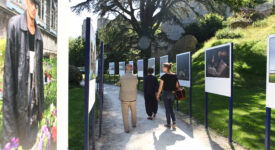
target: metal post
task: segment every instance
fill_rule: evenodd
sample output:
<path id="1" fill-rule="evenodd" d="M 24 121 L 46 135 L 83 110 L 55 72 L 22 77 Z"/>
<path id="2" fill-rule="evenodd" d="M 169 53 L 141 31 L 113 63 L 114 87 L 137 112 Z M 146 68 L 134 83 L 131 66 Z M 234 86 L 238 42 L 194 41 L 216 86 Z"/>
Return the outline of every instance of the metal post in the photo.
<path id="1" fill-rule="evenodd" d="M 230 144 L 233 140 L 232 139 L 232 132 L 233 116 L 233 80 L 234 82 L 233 77 L 233 59 L 234 61 L 233 56 L 233 43 L 231 43 L 231 50 L 232 48 L 231 55 L 231 97 L 229 99 L 229 140 L 228 138 Z"/>
<path id="2" fill-rule="evenodd" d="M 208 94 L 209 93 L 205 92 L 205 128 L 208 128 Z"/>
<path id="3" fill-rule="evenodd" d="M 189 97 L 189 115 L 191 119 L 192 117 L 192 54 L 190 51 L 190 82 Z"/>
<path id="4" fill-rule="evenodd" d="M 270 136 L 271 122 L 270 124 L 271 120 L 271 108 L 266 107 L 266 118 L 265 127 L 266 125 L 265 132 L 265 150 L 270 150 Z"/>
<path id="5" fill-rule="evenodd" d="M 84 150 L 88 150 L 89 148 L 89 82 L 90 64 L 89 66 L 90 62 L 90 18 L 87 18 L 86 21 L 86 33 L 85 50 L 85 91 L 84 108 Z"/>
<path id="6" fill-rule="evenodd" d="M 92 113 L 91 111 L 92 115 L 92 150 L 95 150 L 95 116 L 96 118 L 95 111 L 95 104 L 92 109 Z M 89 131 L 88 134 L 89 136 Z"/>
<path id="7" fill-rule="evenodd" d="M 100 69 L 99 67 L 100 72 L 99 77 L 100 75 L 99 88 L 99 97 L 100 101 L 99 102 L 100 108 L 99 112 L 100 110 L 99 119 L 99 137 L 101 137 L 102 129 L 102 120 L 103 104 L 103 88 L 104 72 L 104 45 L 102 41 L 101 43 L 101 47 L 100 60 L 99 64 L 100 62 Z"/>

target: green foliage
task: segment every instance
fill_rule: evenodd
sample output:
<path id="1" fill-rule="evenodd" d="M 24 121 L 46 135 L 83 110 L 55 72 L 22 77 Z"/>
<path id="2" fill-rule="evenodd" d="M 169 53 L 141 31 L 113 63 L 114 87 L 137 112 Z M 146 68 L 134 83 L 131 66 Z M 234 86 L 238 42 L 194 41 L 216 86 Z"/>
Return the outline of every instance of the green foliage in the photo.
<path id="1" fill-rule="evenodd" d="M 252 24 L 254 28 L 255 27 L 262 27 L 260 28 L 268 26 L 268 24 L 267 20 L 260 20 L 258 21 L 257 21 Z"/>
<path id="2" fill-rule="evenodd" d="M 246 7 L 253 8 L 258 4 L 260 4 L 265 2 L 268 0 L 218 0 L 226 4 L 230 7 L 236 12 L 237 12 L 241 9 L 239 8 Z"/>
<path id="3" fill-rule="evenodd" d="M 4 65 L 5 51 L 6 43 L 6 39 L 0 39 L 0 89 L 1 91 L 3 87 L 3 83 L 4 69 Z"/>
<path id="4" fill-rule="evenodd" d="M 214 13 L 210 13 L 203 16 L 204 17 L 200 19 L 198 23 L 193 23 L 189 25 L 186 27 L 185 28 L 186 33 L 184 34 L 191 34 L 195 36 L 198 40 L 199 42 L 203 42 L 209 39 L 213 36 L 214 36 L 216 31 L 224 27 L 224 17 Z"/>
<path id="5" fill-rule="evenodd" d="M 79 67 L 83 67 L 84 65 L 84 59 L 85 51 L 84 40 L 80 37 L 79 37 L 75 39 L 70 39 L 69 42 L 69 64 L 72 65 Z"/>
<path id="6" fill-rule="evenodd" d="M 78 68 L 76 66 L 70 65 L 69 66 L 69 83 L 72 85 L 76 85 L 77 87 L 80 83 L 81 80 L 82 82 L 82 75 Z"/>
<path id="7" fill-rule="evenodd" d="M 236 30 L 229 28 L 225 28 L 216 32 L 216 38 L 219 39 L 230 39 L 241 38 L 243 36 L 240 32 L 240 30 Z"/>
<path id="8" fill-rule="evenodd" d="M 51 76 L 53 81 L 48 83 L 49 84 L 44 85 L 44 95 L 45 107 L 47 107 L 51 104 L 54 104 L 56 107 L 57 93 L 57 63 L 57 59 L 55 58 L 44 58 L 43 69 L 43 70 L 48 72 Z"/>

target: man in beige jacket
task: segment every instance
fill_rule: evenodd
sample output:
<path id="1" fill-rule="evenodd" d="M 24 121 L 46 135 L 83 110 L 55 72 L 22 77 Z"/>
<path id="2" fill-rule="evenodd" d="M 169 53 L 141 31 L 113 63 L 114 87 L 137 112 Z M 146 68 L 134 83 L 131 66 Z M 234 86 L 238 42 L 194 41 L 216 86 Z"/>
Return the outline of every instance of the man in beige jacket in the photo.
<path id="1" fill-rule="evenodd" d="M 132 74 L 132 68 L 133 68 L 131 64 L 127 64 L 126 67 L 126 71 L 125 75 L 120 77 L 120 80 L 118 84 L 120 87 L 120 91 L 119 98 L 121 102 L 122 109 L 122 113 L 124 126 L 125 132 L 128 133 L 130 132 L 128 118 L 128 112 L 129 108 L 131 109 L 132 117 L 132 125 L 135 129 L 136 125 L 136 108 L 137 92 L 137 88 L 138 80 L 136 76 Z"/>

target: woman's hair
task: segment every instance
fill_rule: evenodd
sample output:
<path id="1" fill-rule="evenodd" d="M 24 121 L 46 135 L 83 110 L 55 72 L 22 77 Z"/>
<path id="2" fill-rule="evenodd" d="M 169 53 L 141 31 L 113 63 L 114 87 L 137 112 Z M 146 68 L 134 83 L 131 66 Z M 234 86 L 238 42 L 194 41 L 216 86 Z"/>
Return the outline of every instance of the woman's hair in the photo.
<path id="1" fill-rule="evenodd" d="M 153 68 L 149 67 L 147 70 L 148 75 L 149 74 L 153 74 L 154 70 Z"/>
<path id="2" fill-rule="evenodd" d="M 172 64 L 173 63 L 163 63 L 163 67 L 167 68 L 169 72 L 170 70 L 171 72 Z"/>

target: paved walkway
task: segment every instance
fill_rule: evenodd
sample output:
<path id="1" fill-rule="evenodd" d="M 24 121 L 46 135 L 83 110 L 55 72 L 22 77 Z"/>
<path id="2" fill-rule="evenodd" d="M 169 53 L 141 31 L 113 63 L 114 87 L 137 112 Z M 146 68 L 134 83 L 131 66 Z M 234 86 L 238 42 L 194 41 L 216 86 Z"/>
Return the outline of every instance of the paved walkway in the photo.
<path id="1" fill-rule="evenodd" d="M 216 134 L 212 131 L 206 130 L 203 125 L 196 124 L 194 120 L 190 120 L 189 117 L 177 113 L 177 129 L 178 130 L 174 131 L 167 129 L 163 126 L 166 121 L 164 107 L 160 106 L 158 112 L 156 119 L 152 121 L 147 120 L 147 116 L 145 110 L 143 94 L 141 92 L 138 94 L 137 107 L 137 128 L 132 128 L 129 134 L 124 132 L 120 102 L 118 98 L 119 91 L 119 87 L 106 84 L 104 88 L 104 108 L 103 115 L 102 138 L 97 139 L 96 150 L 182 150 L 206 150 L 239 149 L 244 149 L 236 144 L 230 146 L 227 141 L 227 138 L 221 137 Z M 129 122 L 130 124 L 130 117 Z"/>

